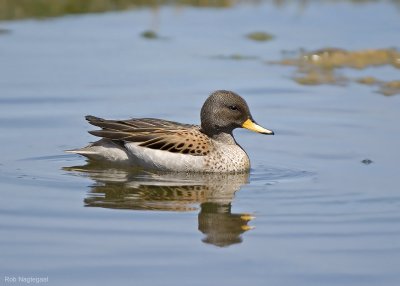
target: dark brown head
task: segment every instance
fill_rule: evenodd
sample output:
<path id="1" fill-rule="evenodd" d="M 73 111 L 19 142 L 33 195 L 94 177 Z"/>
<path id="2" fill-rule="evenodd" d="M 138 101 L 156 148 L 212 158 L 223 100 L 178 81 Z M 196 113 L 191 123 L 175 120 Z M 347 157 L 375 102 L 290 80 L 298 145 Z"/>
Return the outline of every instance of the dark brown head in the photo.
<path id="1" fill-rule="evenodd" d="M 211 136 L 221 133 L 226 133 L 231 134 L 234 128 L 245 128 L 263 134 L 273 135 L 275 133 L 256 124 L 252 117 L 248 106 L 244 99 L 232 91 L 219 90 L 212 93 L 205 102 L 201 110 L 201 126 L 204 133 Z"/>

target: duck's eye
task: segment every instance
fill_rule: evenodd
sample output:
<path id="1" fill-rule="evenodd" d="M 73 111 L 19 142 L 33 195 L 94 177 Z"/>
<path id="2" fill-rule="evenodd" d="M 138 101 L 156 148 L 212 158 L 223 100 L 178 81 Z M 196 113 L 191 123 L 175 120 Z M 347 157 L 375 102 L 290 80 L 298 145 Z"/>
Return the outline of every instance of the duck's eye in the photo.
<path id="1" fill-rule="evenodd" d="M 238 110 L 238 107 L 234 105 L 233 105 L 229 106 L 230 111 L 231 110 L 235 110 L 234 111 Z"/>

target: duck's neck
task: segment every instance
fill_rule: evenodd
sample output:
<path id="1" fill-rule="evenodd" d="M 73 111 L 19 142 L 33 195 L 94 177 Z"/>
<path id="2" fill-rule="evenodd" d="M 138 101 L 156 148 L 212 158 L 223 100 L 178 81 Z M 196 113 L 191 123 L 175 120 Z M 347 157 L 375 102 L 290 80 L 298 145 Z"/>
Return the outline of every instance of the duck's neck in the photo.
<path id="1" fill-rule="evenodd" d="M 220 142 L 224 144 L 235 145 L 237 144 L 232 134 L 231 133 L 227 133 L 222 132 L 215 134 L 214 134 L 211 136 L 210 137 L 214 140 Z"/>

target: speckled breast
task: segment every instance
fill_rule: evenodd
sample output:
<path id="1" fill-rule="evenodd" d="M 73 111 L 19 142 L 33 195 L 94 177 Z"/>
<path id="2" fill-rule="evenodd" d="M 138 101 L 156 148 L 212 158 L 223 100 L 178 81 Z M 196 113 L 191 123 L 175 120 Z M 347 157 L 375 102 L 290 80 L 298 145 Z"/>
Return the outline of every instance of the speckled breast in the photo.
<path id="1" fill-rule="evenodd" d="M 242 172 L 250 170 L 250 163 L 249 158 L 245 151 L 238 145 L 228 145 L 216 142 L 214 142 L 215 146 L 213 151 L 208 155 L 204 157 L 205 170 L 212 172 Z"/>

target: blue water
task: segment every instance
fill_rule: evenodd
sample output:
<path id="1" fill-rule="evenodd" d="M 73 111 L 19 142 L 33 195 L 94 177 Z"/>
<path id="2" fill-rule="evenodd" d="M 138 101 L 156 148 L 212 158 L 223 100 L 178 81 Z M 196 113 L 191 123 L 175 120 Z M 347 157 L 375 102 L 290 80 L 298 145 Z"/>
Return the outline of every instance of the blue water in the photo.
<path id="1" fill-rule="evenodd" d="M 381 1 L 364 4 L 317 2 L 303 8 L 295 3 L 278 7 L 267 1 L 257 5 L 240 4 L 228 9 L 162 7 L 157 13 L 149 9 L 56 18 L 47 20 L 29 20 L 0 23 L 9 33 L 0 35 L 0 131 L 1 147 L 0 172 L 0 276 L 48 277 L 48 285 L 106 285 L 110 284 L 159 285 L 400 285 L 400 194 L 398 188 L 400 132 L 400 96 L 385 97 L 377 93 L 374 87 L 351 83 L 346 86 L 300 86 L 291 79 L 293 68 L 266 63 L 281 58 L 283 50 L 316 49 L 331 46 L 353 50 L 372 48 L 399 47 L 400 11 L 391 2 Z M 208 94 L 217 89 L 231 89 L 242 95 L 247 101 L 257 122 L 275 131 L 276 136 L 263 136 L 243 130 L 235 131 L 236 138 L 249 154 L 253 166 L 249 176 L 197 176 L 155 173 L 89 165 L 79 156 L 64 154 L 64 150 L 83 146 L 96 139 L 86 132 L 92 128 L 84 120 L 84 115 L 91 114 L 108 118 L 157 117 L 189 123 L 198 123 L 201 106 Z M 399 80 L 399 71 L 391 67 L 377 67 L 360 73 Z M 276 35 L 273 41 L 263 43 L 247 40 L 244 35 L 254 31 L 265 31 Z M 150 40 L 140 37 L 141 32 L 155 27 L 161 39 Z M 240 54 L 256 58 L 238 61 L 220 58 Z M 347 74 L 358 74 L 353 70 L 343 70 Z"/>

